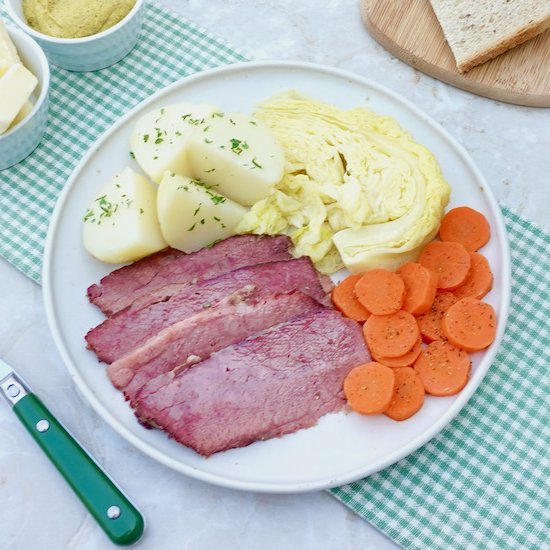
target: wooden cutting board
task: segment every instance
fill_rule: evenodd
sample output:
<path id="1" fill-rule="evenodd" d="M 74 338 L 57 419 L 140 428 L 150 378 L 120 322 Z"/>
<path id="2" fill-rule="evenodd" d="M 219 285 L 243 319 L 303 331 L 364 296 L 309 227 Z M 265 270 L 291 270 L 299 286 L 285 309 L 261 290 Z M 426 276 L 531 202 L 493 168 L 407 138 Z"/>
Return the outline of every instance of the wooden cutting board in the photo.
<path id="1" fill-rule="evenodd" d="M 363 21 L 371 35 L 392 54 L 419 70 L 438 79 L 473 93 L 506 102 L 522 105 L 538 107 L 550 107 L 550 30 L 480 66 L 463 75 L 458 72 L 451 50 L 446 41 L 442 30 L 428 0 L 361 0 Z"/>

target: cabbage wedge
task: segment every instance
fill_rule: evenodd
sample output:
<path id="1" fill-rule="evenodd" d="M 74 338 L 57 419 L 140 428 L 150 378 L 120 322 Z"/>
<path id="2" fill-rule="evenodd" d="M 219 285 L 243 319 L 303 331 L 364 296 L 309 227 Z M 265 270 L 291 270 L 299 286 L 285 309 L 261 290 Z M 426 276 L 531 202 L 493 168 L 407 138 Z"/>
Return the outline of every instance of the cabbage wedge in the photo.
<path id="1" fill-rule="evenodd" d="M 319 270 L 325 273 L 333 273 L 343 267 L 357 274 L 375 267 L 394 269 L 417 256 L 421 247 L 437 233 L 440 221 L 449 199 L 450 189 L 433 154 L 404 131 L 393 118 L 379 115 L 365 108 L 344 110 L 302 95 L 294 90 L 272 97 L 258 106 L 255 116 L 267 124 L 284 150 L 286 163 L 284 176 L 268 197 L 254 204 L 238 226 L 236 231 L 263 234 L 285 233 L 293 239 L 296 255 L 308 255 Z"/>

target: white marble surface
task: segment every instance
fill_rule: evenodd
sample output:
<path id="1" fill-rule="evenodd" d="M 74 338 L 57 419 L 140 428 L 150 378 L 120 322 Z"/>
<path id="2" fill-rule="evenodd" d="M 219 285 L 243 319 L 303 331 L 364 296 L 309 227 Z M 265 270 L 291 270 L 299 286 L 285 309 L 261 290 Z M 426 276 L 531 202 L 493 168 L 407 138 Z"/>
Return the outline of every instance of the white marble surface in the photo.
<path id="1" fill-rule="evenodd" d="M 146 535 L 138 547 L 146 549 L 272 549 L 293 548 L 322 550 L 337 549 L 388 550 L 397 546 L 324 492 L 286 496 L 243 493 L 211 486 L 179 475 L 138 452 L 109 428 L 76 392 L 56 352 L 46 324 L 40 288 L 4 261 L 0 259 L 0 356 L 15 366 L 49 406 L 133 498 L 147 517 Z M 350 70 L 380 82 L 407 97 L 430 114 L 466 147 L 485 175 L 499 201 L 548 230 L 550 155 L 550 109 L 532 109 L 499 103 L 463 92 L 427 77 L 388 55 L 362 28 L 357 0 L 328 0 L 322 3 L 311 0 L 248 1 L 240 0 L 160 0 L 165 4 L 258 59 L 286 59 L 318 62 Z M 7 407 L 0 406 L 0 549 L 99 549 L 111 547 L 104 536 L 21 427 Z"/>

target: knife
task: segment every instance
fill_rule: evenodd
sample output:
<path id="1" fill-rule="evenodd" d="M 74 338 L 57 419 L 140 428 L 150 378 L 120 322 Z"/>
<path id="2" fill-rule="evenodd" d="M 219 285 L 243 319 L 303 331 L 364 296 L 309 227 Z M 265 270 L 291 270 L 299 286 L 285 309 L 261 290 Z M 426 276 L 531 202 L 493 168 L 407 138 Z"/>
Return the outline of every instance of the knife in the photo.
<path id="1" fill-rule="evenodd" d="M 144 519 L 136 508 L 94 460 L 59 422 L 9 365 L 0 359 L 0 392 L 10 405 L 13 411 L 34 439 L 68 483 L 112 542 L 119 545 L 131 545 L 139 540 L 144 530 Z"/>

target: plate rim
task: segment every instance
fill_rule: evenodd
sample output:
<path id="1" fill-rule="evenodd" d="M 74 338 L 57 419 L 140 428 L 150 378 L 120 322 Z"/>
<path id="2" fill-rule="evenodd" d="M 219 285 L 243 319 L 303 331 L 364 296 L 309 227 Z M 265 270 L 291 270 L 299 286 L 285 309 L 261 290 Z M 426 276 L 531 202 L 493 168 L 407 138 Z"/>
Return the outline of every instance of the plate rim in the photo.
<path id="1" fill-rule="evenodd" d="M 396 463 L 420 448 L 440 433 L 456 416 L 468 402 L 485 377 L 499 350 L 506 326 L 509 312 L 511 292 L 511 262 L 509 244 L 503 216 L 497 201 L 484 176 L 465 148 L 442 126 L 405 97 L 377 82 L 350 71 L 317 63 L 294 61 L 272 61 L 239 62 L 197 72 L 181 78 L 151 95 L 133 107 L 120 117 L 95 140 L 74 168 L 58 198 L 51 216 L 45 242 L 42 275 L 42 291 L 48 327 L 63 363 L 76 387 L 98 415 L 121 436 L 146 455 L 178 472 L 208 483 L 232 489 L 270 493 L 291 494 L 332 488 L 362 479 Z M 202 471 L 173 459 L 136 436 L 106 409 L 102 402 L 85 382 L 73 364 L 63 343 L 61 332 L 56 320 L 54 299 L 51 290 L 54 243 L 62 211 L 75 182 L 88 161 L 111 135 L 138 111 L 175 89 L 212 76 L 249 70 L 263 70 L 269 68 L 289 70 L 307 70 L 346 79 L 376 91 L 401 104 L 446 139 L 481 184 L 497 226 L 497 233 L 502 236 L 499 253 L 501 263 L 502 283 L 502 295 L 499 300 L 501 322 L 498 327 L 494 344 L 485 353 L 485 367 L 475 381 L 471 380 L 447 410 L 430 428 L 410 441 L 398 450 L 372 463 L 366 468 L 359 468 L 341 475 L 316 481 L 283 483 L 257 482 L 227 478 L 221 475 Z"/>

